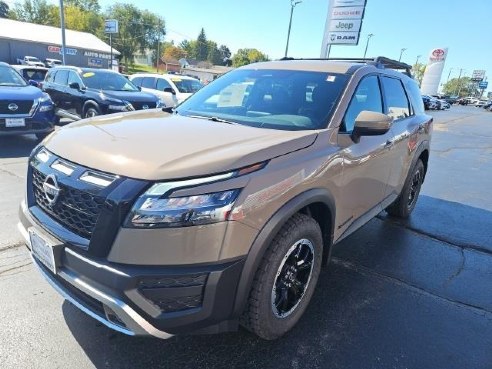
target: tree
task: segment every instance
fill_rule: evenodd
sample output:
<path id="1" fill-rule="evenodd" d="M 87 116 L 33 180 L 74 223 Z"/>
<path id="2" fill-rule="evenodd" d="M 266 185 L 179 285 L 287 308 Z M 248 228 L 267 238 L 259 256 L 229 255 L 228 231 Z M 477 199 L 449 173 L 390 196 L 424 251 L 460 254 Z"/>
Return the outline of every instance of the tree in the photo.
<path id="1" fill-rule="evenodd" d="M 221 54 L 219 48 L 218 48 L 216 43 L 212 41 L 208 41 L 208 52 L 207 61 L 211 63 L 213 65 L 221 65 L 223 62 Z"/>
<path id="2" fill-rule="evenodd" d="M 65 18 L 65 27 L 68 29 L 85 32 L 93 33 L 100 37 L 104 37 L 104 20 L 102 16 L 96 12 L 90 11 L 86 11 L 76 6 L 70 5 L 65 7 L 64 6 Z M 52 25 L 55 26 L 60 27 L 59 11 L 59 7 L 55 7 L 51 9 L 52 17 L 54 20 Z"/>
<path id="3" fill-rule="evenodd" d="M 85 11 L 97 13 L 99 13 L 101 9 L 100 5 L 98 1 L 99 0 L 64 0 L 64 3 L 66 7 L 71 6 L 73 6 Z"/>
<path id="4" fill-rule="evenodd" d="M 208 46 L 209 46 L 206 37 L 204 29 L 202 28 L 200 33 L 196 41 L 197 42 L 196 47 L 196 59 L 199 61 L 203 61 L 207 60 L 208 56 L 208 51 L 209 53 Z"/>
<path id="5" fill-rule="evenodd" d="M 423 78 L 424 72 L 425 74 L 426 65 L 422 63 L 417 63 L 412 66 L 412 72 L 415 78 L 419 85 L 420 87 Z"/>
<path id="6" fill-rule="evenodd" d="M 163 55 L 164 59 L 169 60 L 178 60 L 185 57 L 186 55 L 185 51 L 182 48 L 172 45 L 173 44 L 166 46 L 162 55 Z"/>
<path id="7" fill-rule="evenodd" d="M 227 60 L 229 60 L 231 56 L 231 52 L 229 48 L 227 46 L 223 45 L 222 44 L 219 48 L 219 51 L 221 55 L 222 63 L 225 64 L 226 64 Z"/>
<path id="8" fill-rule="evenodd" d="M 9 7 L 7 3 L 3 1 L 0 1 L 0 18 L 7 18 L 8 16 L 9 11 Z"/>
<path id="9" fill-rule="evenodd" d="M 268 56 L 264 54 L 258 50 L 253 48 L 254 49 L 239 49 L 233 57 L 232 63 L 234 67 L 238 67 L 252 63 L 256 62 L 265 61 L 269 61 Z"/>
<path id="10" fill-rule="evenodd" d="M 466 96 L 474 96 L 477 92 L 476 88 L 476 84 L 472 83 L 470 77 L 462 77 L 460 78 L 454 78 L 445 83 L 443 87 L 443 92 L 445 95 L 449 95 L 453 96 L 457 95 L 461 97 Z"/>
<path id="11" fill-rule="evenodd" d="M 13 9 L 10 10 L 9 14 L 9 18 L 22 21 L 45 25 L 54 25 L 57 20 L 52 17 L 57 8 L 55 5 L 48 4 L 46 0 L 24 0 L 24 3 L 16 3 Z"/>
<path id="12" fill-rule="evenodd" d="M 133 55 L 139 50 L 143 52 L 145 48 L 150 48 L 155 49 L 163 36 L 165 35 L 165 24 L 164 19 L 155 15 L 147 10 L 142 11 L 132 4 L 126 4 L 116 3 L 107 10 L 106 17 L 109 19 L 117 19 L 119 22 L 119 34 L 115 35 L 113 44 L 120 52 L 126 64 L 133 63 Z"/>

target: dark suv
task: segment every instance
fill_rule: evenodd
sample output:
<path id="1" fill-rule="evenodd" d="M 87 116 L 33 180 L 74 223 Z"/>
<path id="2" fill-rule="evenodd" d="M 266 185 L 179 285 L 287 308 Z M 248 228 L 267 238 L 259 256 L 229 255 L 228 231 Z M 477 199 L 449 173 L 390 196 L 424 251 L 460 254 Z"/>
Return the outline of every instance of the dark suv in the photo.
<path id="1" fill-rule="evenodd" d="M 113 113 L 147 109 L 158 108 L 163 106 L 162 102 L 153 94 L 143 92 L 130 81 L 119 73 L 113 71 L 87 68 L 67 67 L 54 67 L 49 71 L 43 84 L 43 90 L 50 95 L 57 108 L 84 118 Z"/>

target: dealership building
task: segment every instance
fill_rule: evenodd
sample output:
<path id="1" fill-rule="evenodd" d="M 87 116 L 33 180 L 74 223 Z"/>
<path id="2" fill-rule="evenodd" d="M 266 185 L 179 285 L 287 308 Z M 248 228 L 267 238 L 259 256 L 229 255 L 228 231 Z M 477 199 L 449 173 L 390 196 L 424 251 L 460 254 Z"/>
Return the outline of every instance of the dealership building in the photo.
<path id="1" fill-rule="evenodd" d="M 61 50 L 61 29 L 56 27 L 47 26 L 1 18 L 0 19 L 0 61 L 6 62 L 10 64 L 17 64 L 17 59 L 21 59 L 25 56 L 33 56 L 43 61 L 48 58 L 53 59 L 62 59 Z M 66 64 L 75 66 L 84 67 L 109 68 L 111 57 L 111 49 L 109 45 L 94 35 L 89 33 L 70 30 L 66 29 L 66 49 L 65 56 Z M 121 54 L 113 49 L 113 58 Z"/>

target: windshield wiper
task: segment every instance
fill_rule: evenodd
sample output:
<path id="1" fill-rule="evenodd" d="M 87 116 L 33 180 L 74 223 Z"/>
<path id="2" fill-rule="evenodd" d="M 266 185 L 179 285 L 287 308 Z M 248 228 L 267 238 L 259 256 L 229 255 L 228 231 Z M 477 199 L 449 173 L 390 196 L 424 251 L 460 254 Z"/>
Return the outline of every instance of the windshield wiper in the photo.
<path id="1" fill-rule="evenodd" d="M 186 115 L 187 117 L 201 119 L 206 119 L 210 121 L 222 123 L 231 124 L 238 124 L 238 123 L 220 118 L 214 116 L 210 116 L 192 115 Z"/>

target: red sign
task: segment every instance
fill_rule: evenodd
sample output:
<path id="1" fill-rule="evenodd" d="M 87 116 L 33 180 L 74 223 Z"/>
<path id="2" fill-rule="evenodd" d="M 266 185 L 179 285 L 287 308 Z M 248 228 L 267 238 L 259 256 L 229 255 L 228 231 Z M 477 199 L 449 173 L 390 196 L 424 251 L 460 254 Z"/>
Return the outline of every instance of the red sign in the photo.
<path id="1" fill-rule="evenodd" d="M 48 46 L 48 52 L 53 53 L 60 53 L 61 49 L 60 47 L 56 46 Z"/>
<path id="2" fill-rule="evenodd" d="M 440 49 L 435 49 L 432 53 L 434 57 L 439 58 L 444 56 L 445 52 L 444 50 Z"/>

